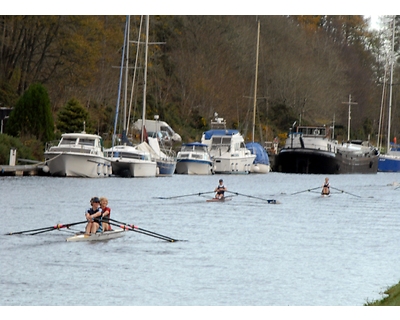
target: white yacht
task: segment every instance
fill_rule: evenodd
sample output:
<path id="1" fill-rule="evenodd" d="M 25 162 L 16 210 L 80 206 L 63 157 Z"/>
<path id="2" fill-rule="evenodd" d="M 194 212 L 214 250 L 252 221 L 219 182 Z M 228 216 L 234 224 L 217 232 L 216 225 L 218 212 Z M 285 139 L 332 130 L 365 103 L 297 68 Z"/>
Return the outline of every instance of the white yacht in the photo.
<path id="1" fill-rule="evenodd" d="M 206 146 L 208 145 L 197 142 L 189 143 L 183 144 L 180 151 L 178 152 L 177 157 L 176 174 L 202 175 L 207 175 L 212 174 L 213 162 Z"/>
<path id="2" fill-rule="evenodd" d="M 102 138 L 98 135 L 83 133 L 67 133 L 63 134 L 57 146 L 47 145 L 44 155 L 46 165 L 44 170 L 49 171 L 52 176 L 73 177 L 89 177 L 93 178 L 102 177 L 107 177 L 111 175 L 111 165 L 109 160 L 105 158 L 103 153 Z"/>
<path id="3" fill-rule="evenodd" d="M 137 146 L 131 146 L 126 144 L 124 145 L 118 145 L 111 148 L 105 150 L 105 156 L 111 161 L 112 171 L 114 175 L 125 177 L 155 177 L 157 172 L 156 162 L 152 160 L 149 152 L 143 151 Z"/>
<path id="4" fill-rule="evenodd" d="M 202 143 L 207 145 L 210 154 L 213 160 L 213 169 L 215 173 L 230 173 L 234 174 L 245 173 L 249 173 L 256 156 L 252 154 L 250 150 L 246 148 L 243 137 L 238 130 L 230 129 L 225 129 L 225 120 L 221 118 L 216 118 L 214 122 L 210 123 L 212 128 L 223 127 L 223 129 L 212 129 L 203 133 L 201 141 Z"/>

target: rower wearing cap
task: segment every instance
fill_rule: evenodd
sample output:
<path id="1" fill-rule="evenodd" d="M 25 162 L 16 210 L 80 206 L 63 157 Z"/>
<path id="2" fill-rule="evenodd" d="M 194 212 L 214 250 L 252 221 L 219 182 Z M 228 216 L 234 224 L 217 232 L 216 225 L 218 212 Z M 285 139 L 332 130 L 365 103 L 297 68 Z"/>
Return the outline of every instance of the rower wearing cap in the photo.
<path id="1" fill-rule="evenodd" d="M 100 222 L 102 214 L 102 211 L 100 205 L 100 201 L 98 197 L 94 197 L 90 200 L 91 206 L 85 213 L 85 216 L 88 222 L 87 225 L 85 229 L 85 233 L 88 234 L 99 232 L 102 232 L 102 228 Z"/>
<path id="2" fill-rule="evenodd" d="M 224 196 L 224 192 L 228 190 L 227 189 L 225 185 L 224 187 L 223 180 L 224 179 L 220 179 L 219 181 L 219 185 L 215 188 L 214 192 L 216 192 L 215 198 L 220 199 L 222 199 Z"/>

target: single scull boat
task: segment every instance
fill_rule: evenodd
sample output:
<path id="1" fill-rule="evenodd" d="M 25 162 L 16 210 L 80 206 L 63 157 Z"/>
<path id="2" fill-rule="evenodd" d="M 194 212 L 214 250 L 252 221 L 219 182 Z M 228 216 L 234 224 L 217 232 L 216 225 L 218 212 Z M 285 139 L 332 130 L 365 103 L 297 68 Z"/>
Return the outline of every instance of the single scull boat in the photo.
<path id="1" fill-rule="evenodd" d="M 90 234 L 80 233 L 66 239 L 66 241 L 70 242 L 89 241 L 104 241 L 117 238 L 124 236 L 125 232 L 125 230 L 112 230 L 114 231 L 98 232 L 100 233 Z"/>
<path id="2" fill-rule="evenodd" d="M 224 202 L 232 200 L 232 198 L 226 198 L 224 197 L 220 199 L 216 198 L 214 198 L 206 200 L 208 202 Z"/>

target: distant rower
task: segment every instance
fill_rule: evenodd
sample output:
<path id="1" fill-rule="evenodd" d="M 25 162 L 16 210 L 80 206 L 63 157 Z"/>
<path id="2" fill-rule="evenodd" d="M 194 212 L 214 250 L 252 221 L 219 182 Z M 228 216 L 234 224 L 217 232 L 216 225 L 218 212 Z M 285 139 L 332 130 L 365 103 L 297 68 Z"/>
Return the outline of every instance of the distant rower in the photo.
<path id="1" fill-rule="evenodd" d="M 220 179 L 219 181 L 219 185 L 215 188 L 214 192 L 216 192 L 215 198 L 220 199 L 224 198 L 224 192 L 228 190 L 227 189 L 224 185 L 223 183 L 223 179 Z"/>

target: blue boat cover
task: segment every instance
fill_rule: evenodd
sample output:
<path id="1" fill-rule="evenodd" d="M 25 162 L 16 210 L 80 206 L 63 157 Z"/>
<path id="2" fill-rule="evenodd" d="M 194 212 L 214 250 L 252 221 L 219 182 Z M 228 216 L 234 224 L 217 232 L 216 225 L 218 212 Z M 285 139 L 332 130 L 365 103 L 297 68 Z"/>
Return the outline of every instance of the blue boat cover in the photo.
<path id="1" fill-rule="evenodd" d="M 258 143 L 252 142 L 248 142 L 250 143 L 246 143 L 246 148 L 250 150 L 252 154 L 255 154 L 256 156 L 255 161 L 254 159 L 254 164 L 262 164 L 269 165 L 269 158 L 267 153 L 265 149 Z"/>
<path id="2" fill-rule="evenodd" d="M 181 146 L 190 146 L 188 147 L 192 146 L 207 147 L 207 144 L 205 144 L 198 142 L 195 142 L 191 143 L 186 143 Z"/>
<path id="3" fill-rule="evenodd" d="M 215 129 L 204 132 L 204 135 L 206 140 L 210 140 L 214 135 L 217 136 L 231 136 L 238 133 L 238 130 L 232 129 L 226 129 L 228 130 L 220 129 Z"/>

